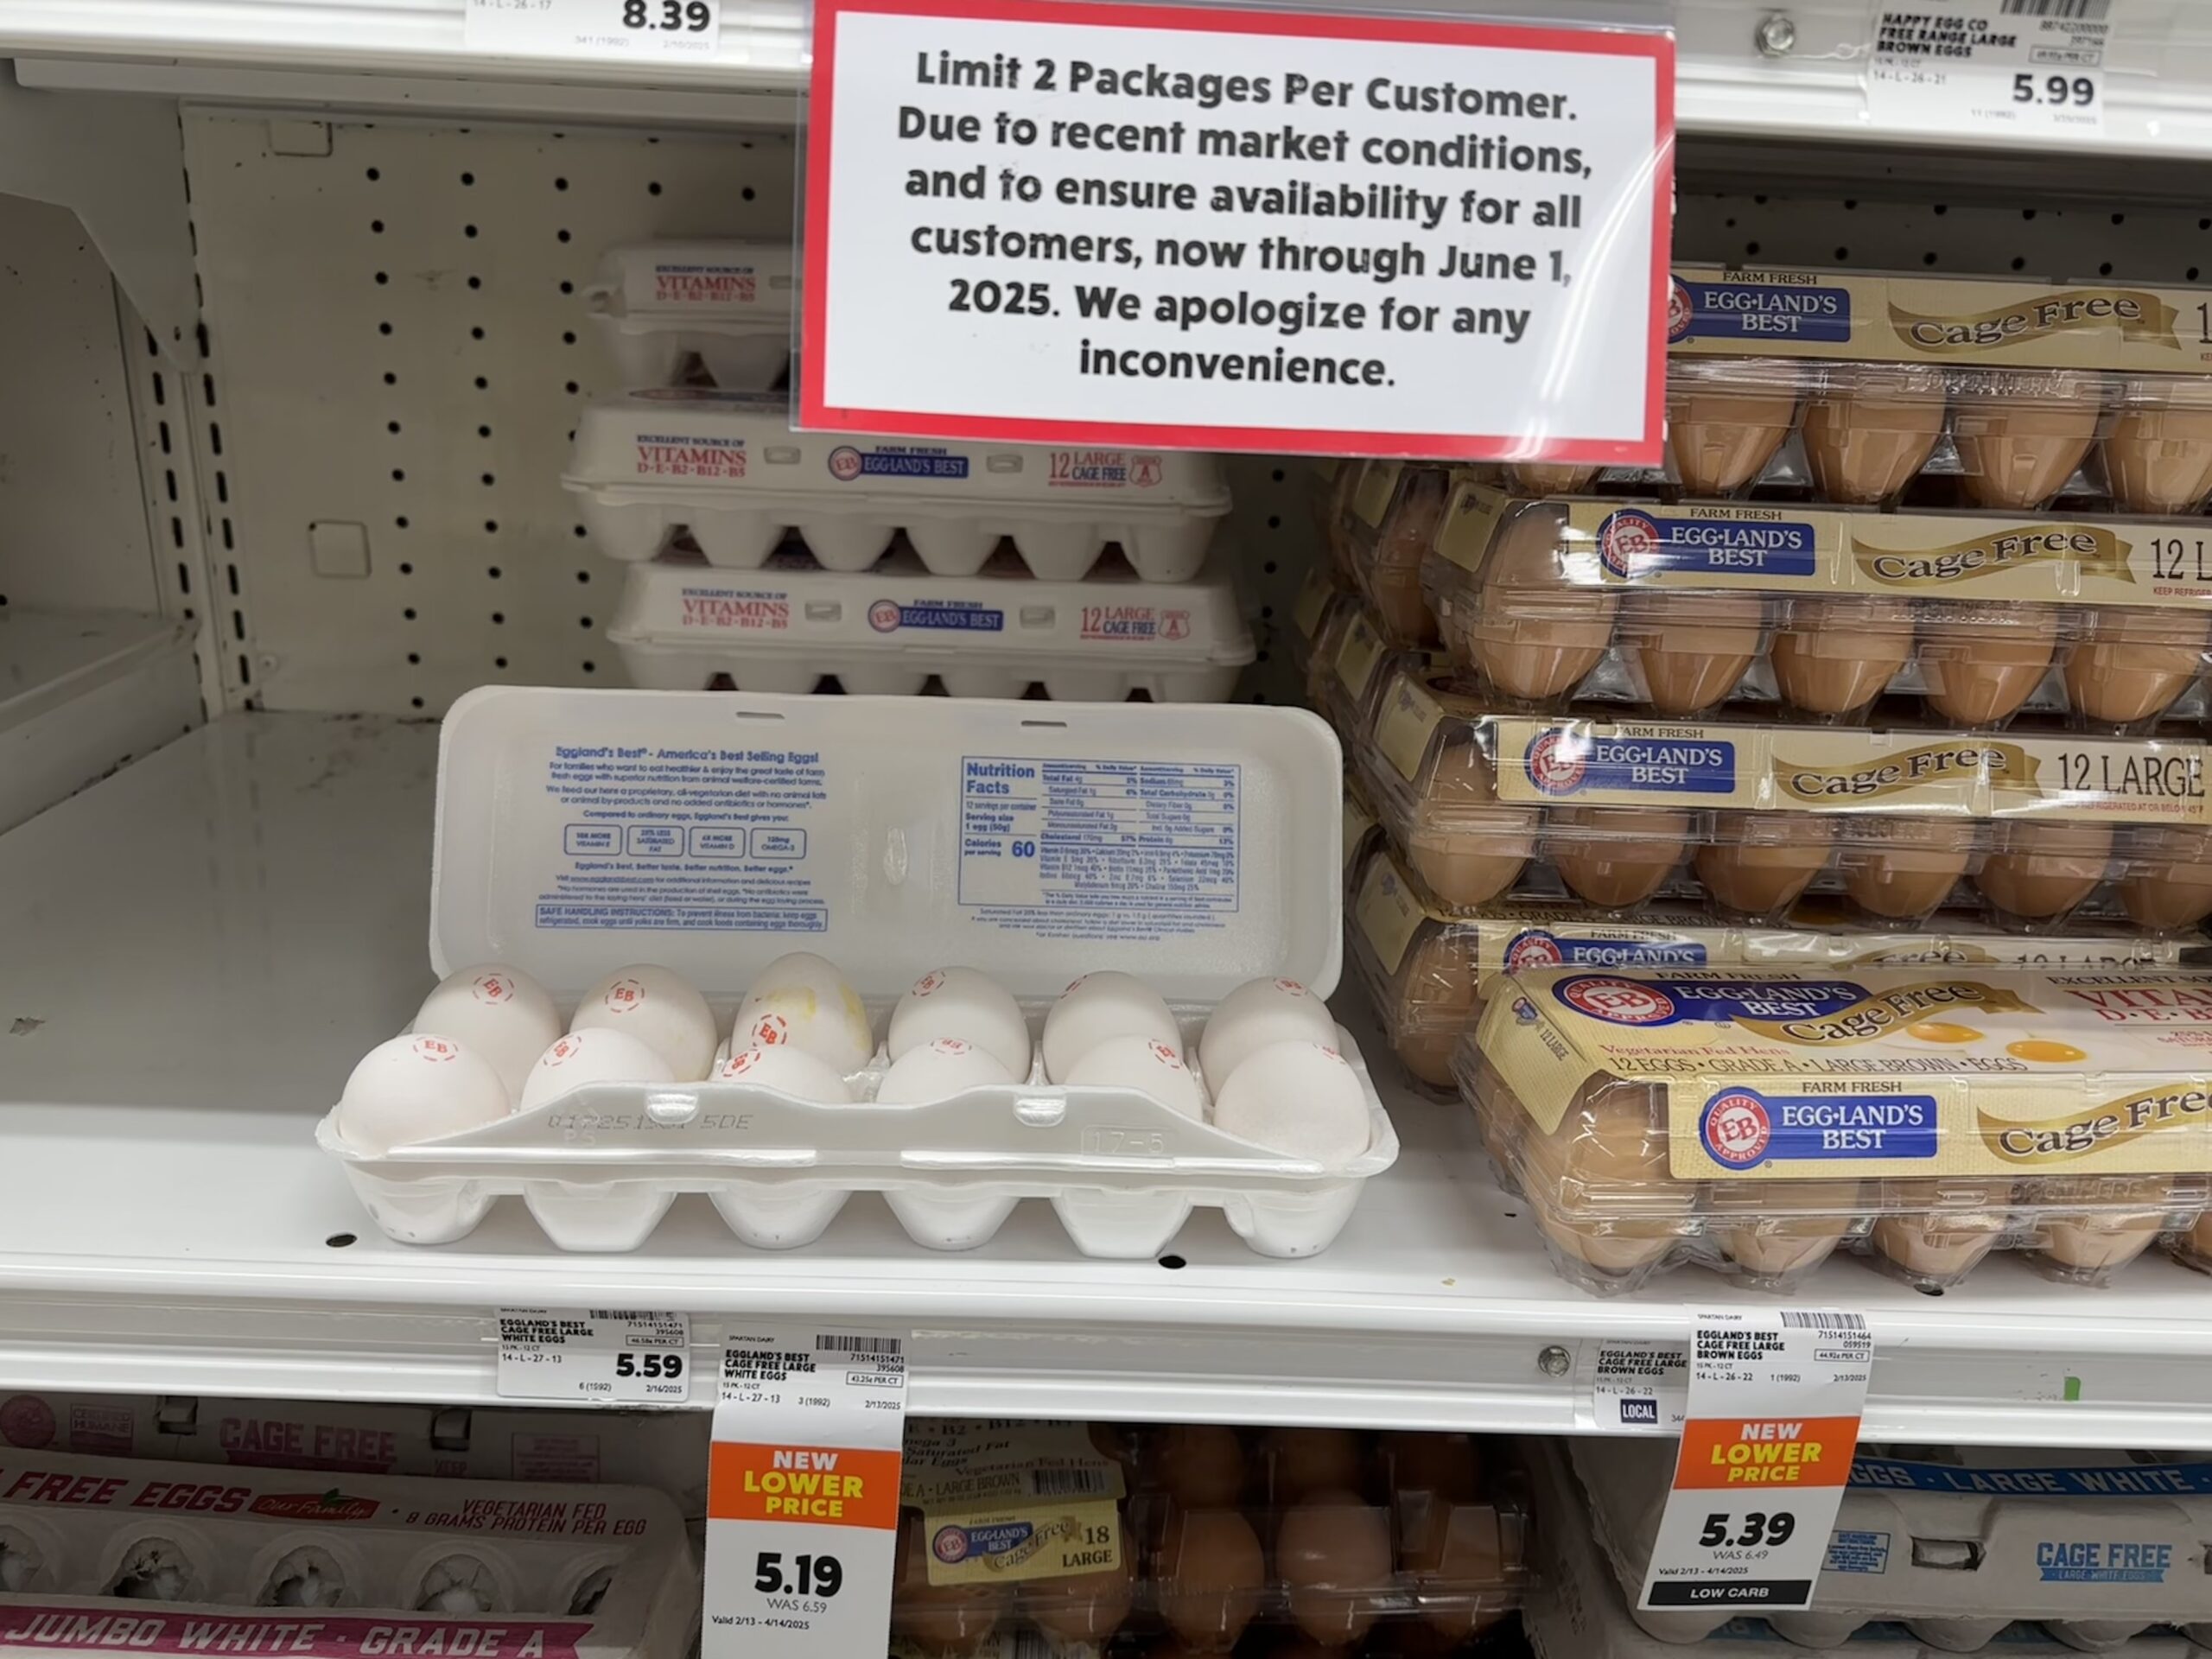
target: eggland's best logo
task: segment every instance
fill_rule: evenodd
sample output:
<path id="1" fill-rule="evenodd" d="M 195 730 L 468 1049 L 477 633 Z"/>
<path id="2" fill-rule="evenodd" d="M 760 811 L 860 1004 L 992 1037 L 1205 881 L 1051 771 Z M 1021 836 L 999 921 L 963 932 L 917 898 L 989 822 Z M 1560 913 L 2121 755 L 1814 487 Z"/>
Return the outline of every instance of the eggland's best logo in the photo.
<path id="1" fill-rule="evenodd" d="M 832 477 L 840 481 L 850 481 L 861 476 L 863 467 L 862 457 L 857 449 L 850 446 L 840 446 L 833 450 L 828 458 L 828 468 Z"/>
<path id="2" fill-rule="evenodd" d="M 1734 1169 L 1757 1165 L 1764 1156 L 1772 1138 L 1772 1121 L 1765 1102 L 1750 1090 L 1736 1090 L 1716 1096 L 1707 1105 L 1700 1127 L 1700 1139 L 1715 1160 Z"/>
<path id="3" fill-rule="evenodd" d="M 867 613 L 870 626 L 876 632 L 887 633 L 898 630 L 902 622 L 902 609 L 896 601 L 886 599 L 874 602 Z"/>
<path id="4" fill-rule="evenodd" d="M 1597 537 L 1601 560 L 1607 571 L 1624 580 L 1633 578 L 1639 561 L 1653 561 L 1661 556 L 1662 543 L 1659 528 L 1654 518 L 1641 512 L 1624 511 L 1611 514 L 1599 526 Z"/>
<path id="5" fill-rule="evenodd" d="M 1509 943 L 1503 956 L 1503 963 L 1508 969 L 1536 969 L 1561 965 L 1565 960 L 1565 954 L 1558 939 L 1546 931 L 1535 931 L 1517 936 Z"/>
<path id="6" fill-rule="evenodd" d="M 1694 305 L 1687 286 L 1679 279 L 1673 279 L 1670 283 L 1668 313 L 1668 339 L 1671 344 L 1688 336 L 1694 317 Z"/>
<path id="7" fill-rule="evenodd" d="M 970 1549 L 969 1537 L 965 1529 L 953 1526 L 946 1526 L 938 1529 L 931 1541 L 932 1553 L 938 1560 L 949 1564 L 957 1563 L 967 1558 Z"/>
<path id="8" fill-rule="evenodd" d="M 1524 758 L 1528 774 L 1537 790 L 1548 795 L 1567 795 L 1578 791 L 1586 781 L 1589 762 L 1582 747 L 1570 733 L 1553 729 L 1538 734 L 1529 746 Z"/>
<path id="9" fill-rule="evenodd" d="M 1657 987 L 1631 980 L 1605 976 L 1578 978 L 1555 987 L 1555 994 L 1567 1005 L 1589 1016 L 1611 1023 L 1635 1026 L 1660 1024 L 1675 1016 L 1677 1005 Z"/>

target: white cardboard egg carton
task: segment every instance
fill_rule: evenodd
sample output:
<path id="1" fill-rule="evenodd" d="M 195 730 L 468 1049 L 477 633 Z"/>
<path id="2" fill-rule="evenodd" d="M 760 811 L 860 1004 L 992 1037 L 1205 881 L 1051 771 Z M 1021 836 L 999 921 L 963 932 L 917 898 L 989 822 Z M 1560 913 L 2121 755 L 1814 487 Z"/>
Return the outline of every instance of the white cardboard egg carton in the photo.
<path id="1" fill-rule="evenodd" d="M 486 687 L 454 703 L 442 730 L 429 950 L 436 974 L 494 958 L 523 969 L 566 1001 L 622 962 L 657 961 L 699 986 L 726 1025 L 756 970 L 794 948 L 819 952 L 850 976 L 880 1034 L 897 997 L 929 969 L 957 963 L 990 973 L 1023 1004 L 1035 1037 L 1052 1000 L 1081 973 L 1121 969 L 1163 995 L 1193 1041 L 1211 1006 L 1249 978 L 1287 975 L 1325 996 L 1341 971 L 1339 746 L 1324 724 L 1304 710 L 1246 705 L 1093 704 Z M 921 1108 L 811 1103 L 747 1083 L 598 1084 L 484 1127 L 372 1154 L 346 1146 L 327 1116 L 317 1132 L 379 1227 L 397 1242 L 435 1245 L 465 1236 L 500 1195 L 518 1195 L 556 1247 L 593 1252 L 637 1249 L 682 1193 L 704 1193 L 739 1240 L 762 1249 L 795 1248 L 817 1237 L 855 1192 L 880 1192 L 916 1243 L 955 1250 L 984 1243 L 1023 1198 L 1046 1198 L 1084 1255 L 1136 1258 L 1158 1255 L 1195 1208 L 1216 1208 L 1258 1253 L 1300 1257 L 1325 1249 L 1350 1217 L 1367 1179 L 1395 1161 L 1398 1141 L 1355 1044 L 1338 1035 L 1369 1102 L 1370 1146 L 1349 1165 L 1330 1168 L 1239 1139 L 1133 1090 L 1026 1082 L 978 1089 Z M 881 1047 L 852 1084 L 867 1102 L 885 1069 Z"/>
<path id="2" fill-rule="evenodd" d="M 583 296 L 625 386 L 655 387 L 674 385 L 690 358 L 696 357 L 719 388 L 760 391 L 772 386 L 789 365 L 797 289 L 789 241 L 710 240 L 658 242 L 609 248 Z"/>
<path id="3" fill-rule="evenodd" d="M 444 1654 L 482 1659 L 683 1659 L 697 1634 L 701 1584 L 680 1515 L 667 1497 L 640 1488 L 437 1480 L 104 1459 L 0 1446 L 0 1656 L 98 1649 L 149 1656 L 280 1652 L 348 1659 L 383 1654 Z"/>
<path id="4" fill-rule="evenodd" d="M 1185 582 L 1200 570 L 1216 525 L 1231 503 L 1217 456 L 1190 452 L 923 441 L 790 429 L 786 397 L 689 387 L 649 389 L 593 400 L 580 416 L 563 486 L 580 498 L 582 514 L 595 542 L 610 557 L 636 562 L 653 558 L 677 530 L 687 530 L 713 566 L 757 570 L 792 530 L 827 569 L 849 572 L 872 567 L 902 528 L 926 569 L 938 575 L 974 575 L 1007 537 L 1031 571 L 1043 580 L 1073 581 L 1087 574 L 1109 543 L 1118 543 L 1138 575 L 1153 582 Z"/>
<path id="5" fill-rule="evenodd" d="M 1077 582 L 1040 582 L 1003 552 L 970 579 L 931 575 L 910 550 L 899 549 L 865 572 L 825 571 L 803 553 L 778 553 L 758 572 L 732 572 L 673 556 L 626 566 L 622 602 L 607 632 L 637 684 L 656 690 L 705 690 L 722 676 L 737 690 L 804 694 L 830 673 L 849 695 L 916 695 L 933 675 L 954 697 L 1020 697 L 1036 683 L 1053 700 L 1118 701 L 1141 690 L 1156 702 L 1221 702 L 1232 696 L 1239 672 L 1256 654 L 1224 551 L 1188 584 L 1147 583 L 1122 568 Z"/>
<path id="6" fill-rule="evenodd" d="M 1832 1533 L 1811 1610 L 1767 1616 L 1777 1632 L 1800 1646 L 1840 1648 L 1863 1625 L 1893 1622 L 1944 1651 L 1975 1651 L 2018 1619 L 2042 1624 L 2070 1649 L 2094 1652 L 2117 1647 L 2157 1625 L 2183 1627 L 2196 1642 L 2212 1644 L 2212 1577 L 2204 1571 L 2204 1540 L 2212 1523 L 2212 1461 L 2161 1461 L 2122 1452 L 2037 1452 L 1972 1447 L 1898 1458 L 1862 1445 Z M 1573 1441 L 1573 1463 L 1587 1497 L 1594 1529 L 1624 1596 L 1638 1594 L 1673 1473 L 1676 1447 L 1667 1440 Z M 1643 1630 L 1665 1643 L 1693 1643 L 1721 1627 L 1727 1615 L 1698 1609 L 1635 1612 Z"/>
<path id="7" fill-rule="evenodd" d="M 1950 1633 L 1933 1629 L 1924 1635 L 1896 1622 L 1862 1624 L 1847 1638 L 1826 1639 L 1807 1626 L 1793 1625 L 1799 1639 L 1785 1637 L 1778 1627 L 1788 1616 L 1705 1619 L 1712 1628 L 1705 1636 L 1662 1640 L 1641 1625 L 1630 1607 L 1639 1588 L 1620 1575 L 1611 1551 L 1593 1532 L 1593 1518 L 1560 1440 L 1529 1442 L 1535 1503 L 1539 1517 L 1536 1583 L 1523 1601 L 1522 1628 L 1538 1659 L 1676 1659 L 1690 1652 L 1713 1659 L 1944 1659 L 1961 1651 L 1984 1651 L 1993 1659 L 2072 1659 L 2085 1650 L 2113 1653 L 2119 1659 L 2207 1659 L 2209 1649 L 2184 1631 L 2160 1627 L 2128 1637 L 2097 1642 L 2077 1629 L 2059 1632 L 2028 1622 L 2004 1625 L 1987 1643 L 1962 1646 Z M 1624 1443 L 1607 1442 L 1608 1452 Z"/>

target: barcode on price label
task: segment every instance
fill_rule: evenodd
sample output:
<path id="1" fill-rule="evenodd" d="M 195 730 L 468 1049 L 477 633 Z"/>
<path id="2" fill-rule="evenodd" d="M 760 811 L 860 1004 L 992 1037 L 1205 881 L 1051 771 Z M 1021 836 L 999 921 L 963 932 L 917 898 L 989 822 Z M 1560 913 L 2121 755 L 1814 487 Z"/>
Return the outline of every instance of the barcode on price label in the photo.
<path id="1" fill-rule="evenodd" d="M 1783 1326 L 1829 1331 L 1864 1331 L 1867 1328 L 1865 1317 L 1857 1313 L 1784 1309 L 1780 1314 Z"/>
<path id="2" fill-rule="evenodd" d="M 462 41 L 467 50 L 493 55 L 603 59 L 635 61 L 709 60 L 720 48 L 721 0 L 465 0 Z"/>
<path id="3" fill-rule="evenodd" d="M 869 1356 L 898 1357 L 903 1353 L 901 1339 L 891 1338 L 837 1334 L 823 1334 L 817 1337 L 816 1346 L 818 1352 Z"/>
<path id="4" fill-rule="evenodd" d="M 2110 0 L 2003 0 L 2003 15 L 2099 20 L 2107 18 Z"/>

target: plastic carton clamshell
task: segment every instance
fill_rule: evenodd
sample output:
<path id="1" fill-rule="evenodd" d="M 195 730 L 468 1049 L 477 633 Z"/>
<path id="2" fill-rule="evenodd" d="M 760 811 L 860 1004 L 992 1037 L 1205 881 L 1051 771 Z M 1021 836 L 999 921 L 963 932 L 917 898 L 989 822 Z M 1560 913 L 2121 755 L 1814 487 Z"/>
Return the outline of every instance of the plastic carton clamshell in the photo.
<path id="1" fill-rule="evenodd" d="M 630 245 L 607 250 L 583 299 L 626 387 L 671 386 L 690 359 L 697 358 L 719 388 L 760 391 L 772 385 L 788 366 L 797 290 L 789 241 L 717 240 Z"/>
<path id="2" fill-rule="evenodd" d="M 1239 704 L 1183 708 L 486 687 L 457 702 L 442 728 L 429 954 L 437 973 L 486 959 L 512 963 L 569 1001 L 615 963 L 647 959 L 676 969 L 726 1012 L 774 956 L 804 947 L 842 965 L 876 1021 L 918 976 L 951 961 L 982 969 L 1012 990 L 1036 1025 L 1070 978 L 1107 968 L 1137 973 L 1164 995 L 1193 1038 L 1211 1005 L 1249 978 L 1283 974 L 1325 995 L 1341 969 L 1339 748 L 1324 724 L 1305 711 Z M 855 1191 L 880 1191 L 916 1241 L 945 1249 L 982 1244 L 1022 1197 L 1049 1198 L 1080 1250 L 1102 1256 L 1156 1255 L 1194 1207 L 1216 1208 L 1262 1254 L 1302 1256 L 1325 1248 L 1348 1218 L 1365 1179 L 1395 1160 L 1397 1141 L 1354 1045 L 1340 1037 L 1370 1104 L 1369 1148 L 1348 1166 L 1326 1169 L 1234 1137 L 1133 1090 L 1026 1083 L 982 1088 L 921 1109 L 811 1103 L 741 1083 L 592 1086 L 489 1126 L 371 1155 L 345 1145 L 327 1117 L 318 1134 L 382 1229 L 402 1242 L 435 1244 L 465 1236 L 500 1194 L 518 1194 L 562 1249 L 620 1250 L 641 1245 L 679 1193 L 704 1192 L 741 1239 L 764 1249 L 798 1246 L 818 1236 Z M 884 1065 L 881 1051 L 853 1083 L 866 1101 Z"/>

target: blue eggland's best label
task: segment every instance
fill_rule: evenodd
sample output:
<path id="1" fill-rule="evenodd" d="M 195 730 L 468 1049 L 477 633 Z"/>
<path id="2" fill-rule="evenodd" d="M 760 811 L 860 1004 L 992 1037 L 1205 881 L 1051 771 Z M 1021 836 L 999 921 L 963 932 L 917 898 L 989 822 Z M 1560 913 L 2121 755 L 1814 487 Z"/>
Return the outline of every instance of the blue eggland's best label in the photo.
<path id="1" fill-rule="evenodd" d="M 874 602 L 867 612 L 869 625 L 876 632 L 888 632 L 913 628 L 970 632 L 1000 632 L 1005 628 L 1005 613 L 976 601 L 957 600 L 922 600 L 906 603 L 886 598 Z"/>
<path id="2" fill-rule="evenodd" d="M 1768 1163 L 1862 1160 L 1932 1159 L 1937 1151 L 1937 1103 L 1934 1096 L 1913 1094 L 1802 1096 L 1770 1095 L 1736 1084 L 1709 1096 L 1699 1119 L 1699 1138 L 1714 1160 L 1731 1169 L 1747 1169 Z"/>
<path id="3" fill-rule="evenodd" d="M 1676 278 L 1669 289 L 1669 342 L 1696 338 L 1788 340 L 1847 344 L 1852 334 L 1851 296 L 1847 289 L 1815 283 L 1773 283 Z"/>
<path id="4" fill-rule="evenodd" d="M 1554 1000 L 1579 1014 L 1617 1026 L 1647 1027 L 1694 1021 L 1727 1022 L 1740 1020 L 1764 1021 L 1810 1020 L 1840 1012 L 1869 997 L 1866 987 L 1849 981 L 1777 980 L 1730 976 L 1695 979 L 1586 975 L 1561 979 L 1550 987 Z"/>
<path id="5" fill-rule="evenodd" d="M 1628 508 L 1612 512 L 1598 525 L 1596 539 L 1601 562 L 1609 576 L 1630 582 L 1666 572 L 1757 576 L 1770 580 L 1809 579 L 1816 574 L 1817 546 L 1814 526 L 1805 522 L 1700 516 L 1693 512 L 1662 517 L 1642 509 Z"/>
<path id="6" fill-rule="evenodd" d="M 1560 937 L 1541 929 L 1529 929 L 1512 937 L 1503 951 L 1503 964 L 1509 971 L 1564 966 L 1704 966 L 1709 958 L 1705 944 L 1687 939 L 1640 939 Z"/>
<path id="7" fill-rule="evenodd" d="M 844 483 L 865 478 L 950 480 L 966 479 L 970 472 L 969 458 L 940 448 L 919 446 L 899 446 L 866 449 L 843 444 L 832 450 L 828 459 L 828 468 L 833 479 Z"/>
<path id="8" fill-rule="evenodd" d="M 1737 781 L 1737 747 L 1733 741 L 1713 739 L 1619 735 L 1566 727 L 1540 732 L 1531 739 L 1523 755 L 1527 775 L 1536 788 L 1546 795 L 1565 797 L 1592 790 L 1656 794 L 1732 794 Z"/>

